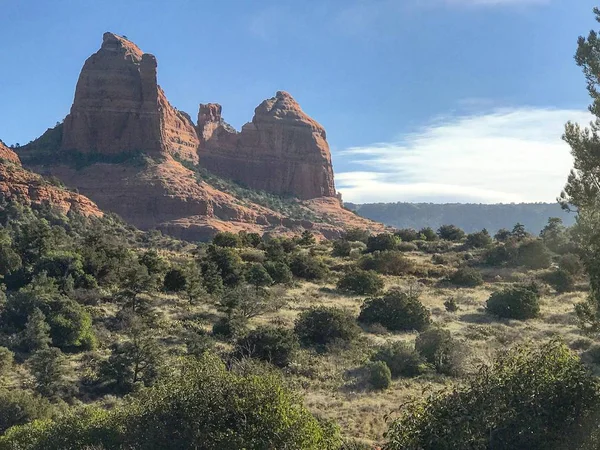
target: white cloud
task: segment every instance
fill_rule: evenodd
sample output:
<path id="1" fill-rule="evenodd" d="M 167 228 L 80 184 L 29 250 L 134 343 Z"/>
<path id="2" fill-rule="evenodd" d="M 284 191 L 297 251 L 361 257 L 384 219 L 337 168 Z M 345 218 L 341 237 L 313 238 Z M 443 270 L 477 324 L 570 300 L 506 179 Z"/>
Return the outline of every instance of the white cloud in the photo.
<path id="1" fill-rule="evenodd" d="M 409 134 L 397 142 L 350 148 L 340 152 L 351 162 L 359 165 L 361 170 L 341 173 L 336 176 L 337 185 L 345 200 L 358 203 L 404 201 L 505 203 L 516 202 L 554 201 L 564 184 L 572 164 L 570 149 L 561 139 L 564 124 L 570 120 L 588 124 L 591 118 L 587 112 L 576 110 L 519 108 L 497 110 L 492 113 L 439 119 L 426 128 Z"/>

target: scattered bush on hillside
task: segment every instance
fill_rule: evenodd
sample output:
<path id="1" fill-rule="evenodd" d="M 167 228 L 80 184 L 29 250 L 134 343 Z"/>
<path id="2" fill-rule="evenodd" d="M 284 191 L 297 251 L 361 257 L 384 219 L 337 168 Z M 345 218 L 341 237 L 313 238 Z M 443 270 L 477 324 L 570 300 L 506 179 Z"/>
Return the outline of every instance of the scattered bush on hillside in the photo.
<path id="1" fill-rule="evenodd" d="M 288 265 L 282 262 L 272 261 L 268 261 L 264 263 L 264 267 L 275 284 L 290 284 L 293 280 L 293 275 Z"/>
<path id="2" fill-rule="evenodd" d="M 307 254 L 295 254 L 291 259 L 289 266 L 292 273 L 297 277 L 305 279 L 310 281 L 321 280 L 327 277 L 329 273 L 329 269 L 321 259 Z"/>
<path id="3" fill-rule="evenodd" d="M 235 353 L 237 357 L 247 357 L 256 358 L 270 363 L 279 367 L 285 367 L 290 363 L 296 351 L 299 347 L 298 339 L 292 330 L 281 328 L 275 328 L 261 327 L 252 331 L 237 341 Z"/>
<path id="4" fill-rule="evenodd" d="M 454 225 L 442 225 L 437 231 L 439 238 L 444 240 L 456 242 L 462 240 L 465 236 L 464 231 L 458 227 Z"/>
<path id="5" fill-rule="evenodd" d="M 490 246 L 493 242 L 491 237 L 486 229 L 483 229 L 482 231 L 469 234 L 467 236 L 465 244 L 466 248 L 475 249 L 480 248 L 484 248 Z"/>
<path id="6" fill-rule="evenodd" d="M 595 426 L 600 403 L 600 394 L 598 382 L 584 367 L 578 357 L 563 344 L 552 342 L 536 348 L 521 346 L 501 355 L 491 367 L 481 366 L 479 374 L 463 387 L 458 387 L 405 406 L 402 416 L 393 423 L 388 430 L 386 449 L 393 450 L 418 448 L 426 450 L 460 448 L 547 449 L 550 442 L 554 448 L 579 448 L 588 438 Z"/>
<path id="7" fill-rule="evenodd" d="M 55 411 L 50 401 L 43 397 L 30 391 L 15 389 L 0 389 L 0 436 L 11 427 L 28 423 L 34 420 L 42 420 L 51 418 Z"/>
<path id="8" fill-rule="evenodd" d="M 372 270 L 383 275 L 394 275 L 398 276 L 402 275 L 411 274 L 415 269 L 415 265 L 413 261 L 405 256 L 399 251 L 385 251 L 381 252 L 376 252 L 371 254 L 363 255 L 358 262 L 359 267 L 364 270 Z"/>
<path id="9" fill-rule="evenodd" d="M 319 351 L 324 351 L 326 346 L 339 341 L 347 343 L 352 341 L 358 337 L 360 330 L 353 316 L 347 312 L 337 308 L 315 307 L 301 313 L 295 323 L 295 332 L 302 344 L 309 347 L 313 347 Z"/>
<path id="10" fill-rule="evenodd" d="M 394 378 L 401 377 L 415 377 L 425 372 L 426 368 L 425 361 L 419 353 L 415 349 L 408 344 L 403 342 L 397 341 L 385 345 L 379 348 L 375 354 L 371 358 L 372 361 L 380 361 L 385 363 L 391 372 L 391 374 Z"/>
<path id="11" fill-rule="evenodd" d="M 381 233 L 374 236 L 370 236 L 367 241 L 367 252 L 370 253 L 377 251 L 396 250 L 398 245 L 400 241 L 396 236 L 390 233 Z"/>
<path id="12" fill-rule="evenodd" d="M 167 292 L 180 292 L 184 290 L 186 286 L 187 282 L 187 278 L 185 272 L 178 268 L 172 268 L 166 273 L 163 284 L 164 288 Z"/>
<path id="13" fill-rule="evenodd" d="M 530 240 L 521 243 L 518 249 L 516 264 L 524 266 L 530 269 L 544 269 L 549 267 L 552 261 L 550 253 L 544 244 L 541 240 Z"/>
<path id="14" fill-rule="evenodd" d="M 372 387 L 377 390 L 385 390 L 389 388 L 392 382 L 391 373 L 390 369 L 384 361 L 375 361 L 370 363 L 367 367 L 369 374 L 369 381 Z"/>
<path id="15" fill-rule="evenodd" d="M 346 257 L 350 255 L 352 248 L 351 242 L 346 240 L 341 239 L 333 242 L 332 256 L 337 257 Z"/>
<path id="16" fill-rule="evenodd" d="M 568 254 L 561 255 L 558 260 L 558 264 L 559 268 L 566 271 L 575 277 L 580 276 L 583 272 L 583 264 L 580 257 L 578 255 L 571 253 L 566 253 Z"/>
<path id="17" fill-rule="evenodd" d="M 454 339 L 450 332 L 439 327 L 431 327 L 418 335 L 415 341 L 415 350 L 441 374 L 456 376 L 461 374 L 463 370 L 463 364 L 466 352 L 464 346 Z"/>
<path id="18" fill-rule="evenodd" d="M 359 269 L 353 269 L 340 278 L 337 284 L 337 289 L 344 292 L 360 295 L 372 295 L 377 293 L 382 290 L 385 284 L 383 278 L 373 271 L 367 271 Z"/>
<path id="19" fill-rule="evenodd" d="M 534 318 L 539 314 L 540 307 L 538 294 L 532 290 L 522 287 L 510 287 L 498 292 L 493 293 L 487 301 L 487 312 L 498 317 L 505 318 L 523 320 Z"/>
<path id="20" fill-rule="evenodd" d="M 422 305 L 417 294 L 404 292 L 399 290 L 392 290 L 380 297 L 367 299 L 363 304 L 358 320 L 362 323 L 369 324 L 373 324 L 377 323 L 392 331 L 408 331 L 413 330 L 420 331 L 427 327 L 431 322 L 429 310 Z"/>
<path id="21" fill-rule="evenodd" d="M 483 284 L 483 279 L 481 274 L 478 270 L 471 268 L 467 267 L 463 267 L 456 270 L 449 278 L 449 280 L 453 285 L 463 287 L 475 287 L 479 286 Z"/>
<path id="22" fill-rule="evenodd" d="M 394 235 L 398 237 L 402 242 L 410 242 L 418 240 L 421 238 L 420 233 L 415 230 L 411 228 L 403 228 L 405 229 L 400 229 L 395 232 Z"/>
<path id="23" fill-rule="evenodd" d="M 419 235 L 426 241 L 430 242 L 435 241 L 439 239 L 439 237 L 435 231 L 430 227 L 424 227 L 426 228 L 422 228 L 419 232 Z"/>
<path id="24" fill-rule="evenodd" d="M 349 229 L 342 234 L 342 239 L 351 242 L 361 242 L 366 244 L 370 236 L 370 232 L 366 229 L 356 228 L 352 228 L 354 229 Z"/>
<path id="25" fill-rule="evenodd" d="M 575 287 L 575 280 L 573 276 L 567 271 L 563 269 L 557 269 L 546 273 L 542 275 L 542 279 L 551 286 L 559 293 L 563 293 L 573 291 Z"/>
<path id="26" fill-rule="evenodd" d="M 246 267 L 244 276 L 247 283 L 251 284 L 257 288 L 272 285 L 274 281 L 264 266 L 260 263 L 253 263 Z"/>

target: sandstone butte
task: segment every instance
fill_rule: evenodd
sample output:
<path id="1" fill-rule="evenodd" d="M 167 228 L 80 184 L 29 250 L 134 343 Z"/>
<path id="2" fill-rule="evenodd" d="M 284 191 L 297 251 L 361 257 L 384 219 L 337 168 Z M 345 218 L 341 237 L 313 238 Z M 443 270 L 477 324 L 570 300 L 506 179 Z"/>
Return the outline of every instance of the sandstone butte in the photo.
<path id="1" fill-rule="evenodd" d="M 326 237 L 337 237 L 344 228 L 357 227 L 381 231 L 384 226 L 359 217 L 343 208 L 335 190 L 331 158 L 324 128 L 304 113 L 298 104 L 288 93 L 278 92 L 275 97 L 264 101 L 256 108 L 253 119 L 238 132 L 223 121 L 219 104 L 200 105 L 197 124 L 193 123 L 190 116 L 172 107 L 157 82 L 157 62 L 154 56 L 143 52 L 127 38 L 105 32 L 101 48 L 86 60 L 79 77 L 71 110 L 63 122 L 20 150 L 23 163 L 34 171 L 55 176 L 96 202 L 101 209 L 114 212 L 141 229 L 159 229 L 176 237 L 193 240 L 204 240 L 221 230 L 289 233 L 309 229 Z M 184 166 L 181 161 L 200 166 L 224 178 L 228 178 L 254 189 L 296 197 L 303 201 L 297 206 L 309 214 L 311 221 L 293 218 L 217 189 L 197 177 L 195 173 Z M 75 157 L 86 164 L 74 165 L 71 160 Z"/>
<path id="2" fill-rule="evenodd" d="M 81 195 L 74 193 L 53 185 L 42 177 L 23 168 L 19 158 L 15 152 L 6 146 L 0 140 L 0 196 L 9 201 L 14 200 L 22 204 L 28 205 L 37 204 L 49 204 L 66 214 L 72 211 L 82 214 L 88 217 L 100 217 L 104 214 L 91 200 Z"/>

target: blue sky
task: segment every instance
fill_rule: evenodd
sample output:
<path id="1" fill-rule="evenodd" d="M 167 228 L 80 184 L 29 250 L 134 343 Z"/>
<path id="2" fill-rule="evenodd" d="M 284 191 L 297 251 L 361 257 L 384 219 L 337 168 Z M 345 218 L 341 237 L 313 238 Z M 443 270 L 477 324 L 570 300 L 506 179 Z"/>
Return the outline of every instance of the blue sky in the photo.
<path id="1" fill-rule="evenodd" d="M 300 103 L 305 111 L 325 126 L 332 151 L 338 186 L 347 201 L 466 201 L 485 202 L 552 201 L 560 191 L 570 167 L 569 149 L 559 141 L 566 120 L 588 121 L 584 79 L 572 59 L 578 37 L 596 26 L 591 10 L 596 3 L 590 0 L 264 0 L 184 1 L 0 0 L 0 59 L 3 67 L 0 77 L 0 139 L 10 144 L 28 142 L 68 114 L 79 72 L 85 59 L 99 48 L 104 31 L 125 35 L 158 59 L 159 81 L 172 104 L 196 117 L 198 103 L 221 102 L 225 119 L 237 128 L 250 119 L 256 106 L 279 90 L 288 90 Z"/>

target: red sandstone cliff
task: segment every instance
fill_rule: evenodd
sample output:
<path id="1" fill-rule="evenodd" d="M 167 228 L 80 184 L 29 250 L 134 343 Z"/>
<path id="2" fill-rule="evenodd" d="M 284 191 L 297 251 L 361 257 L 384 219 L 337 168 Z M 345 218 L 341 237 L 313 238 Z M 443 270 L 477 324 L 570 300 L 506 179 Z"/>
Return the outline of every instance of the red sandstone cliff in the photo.
<path id="1" fill-rule="evenodd" d="M 263 101 L 256 109 L 252 121 L 244 125 L 239 134 L 226 124 L 221 117 L 221 106 L 217 104 L 200 105 L 198 120 L 198 133 L 200 140 L 199 152 L 201 165 L 210 171 L 224 177 L 233 179 L 255 189 L 306 199 L 336 196 L 330 152 L 323 127 L 303 112 L 300 106 L 289 93 L 279 91 L 274 98 Z"/>
<path id="2" fill-rule="evenodd" d="M 37 204 L 49 204 L 66 214 L 71 211 L 77 212 L 86 216 L 101 217 L 102 213 L 92 201 L 82 195 L 77 194 L 58 187 L 51 184 L 40 176 L 23 168 L 17 155 L 0 141 L 0 195 L 8 200 L 15 200 L 26 205 Z"/>
<path id="3" fill-rule="evenodd" d="M 62 151 L 75 150 L 84 153 L 96 153 L 112 155 L 128 152 L 142 152 L 153 157 L 159 157 L 176 154 L 185 159 L 197 162 L 198 139 L 193 125 L 188 116 L 178 111 L 170 105 L 157 82 L 157 62 L 153 55 L 142 52 L 135 44 L 124 38 L 111 33 L 104 33 L 102 47 L 85 62 L 78 81 L 70 114 L 65 118 L 62 145 Z"/>

